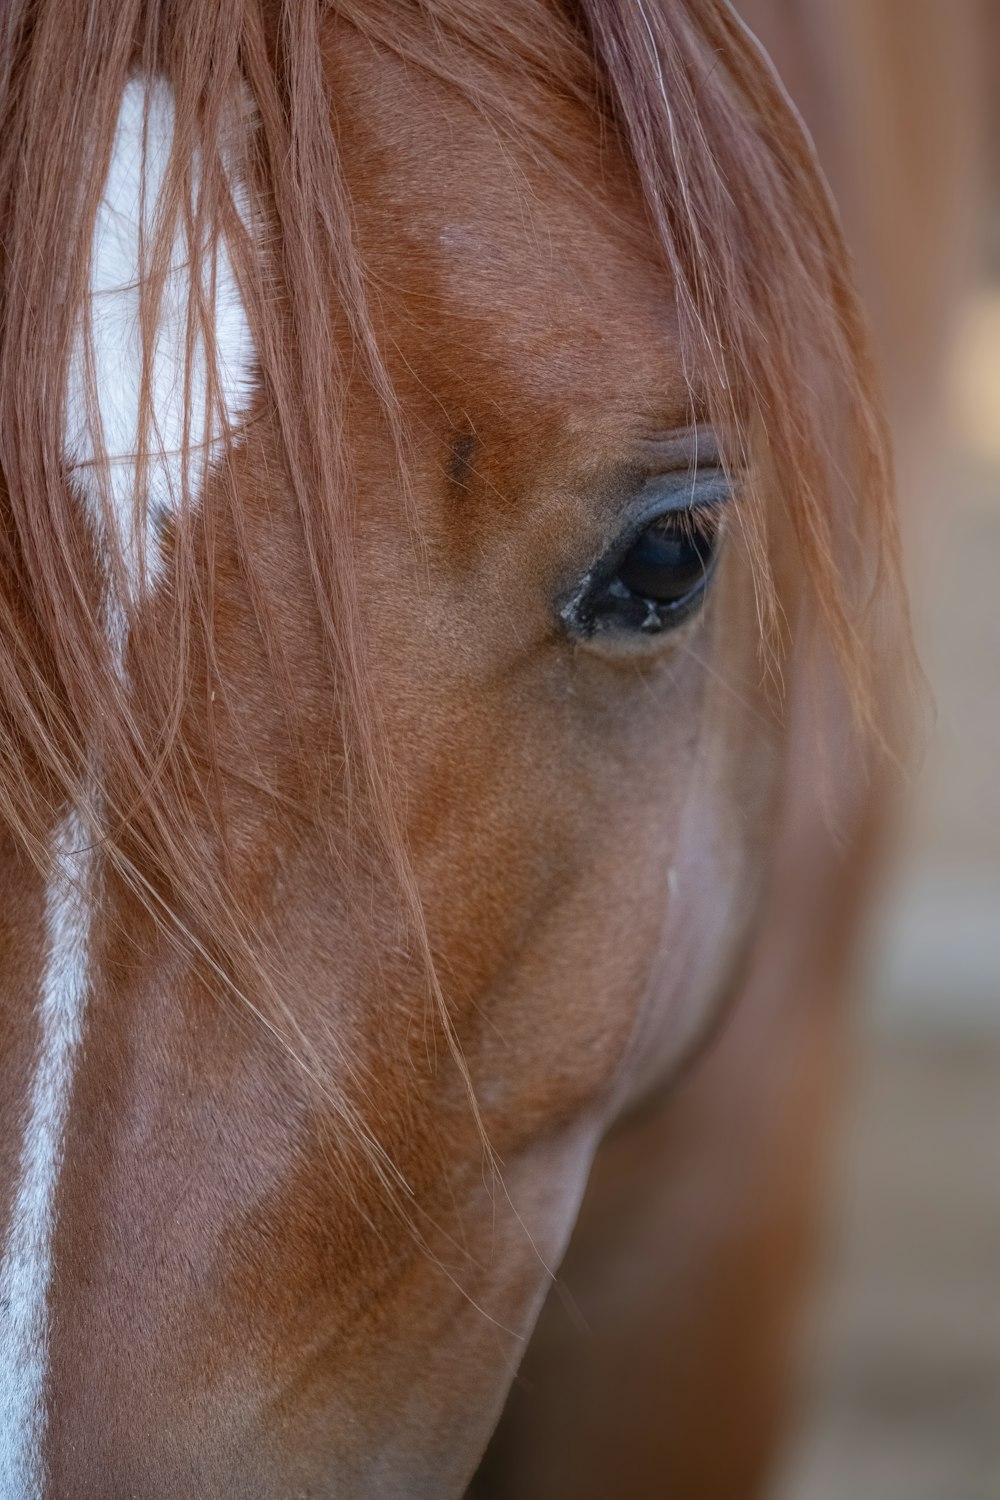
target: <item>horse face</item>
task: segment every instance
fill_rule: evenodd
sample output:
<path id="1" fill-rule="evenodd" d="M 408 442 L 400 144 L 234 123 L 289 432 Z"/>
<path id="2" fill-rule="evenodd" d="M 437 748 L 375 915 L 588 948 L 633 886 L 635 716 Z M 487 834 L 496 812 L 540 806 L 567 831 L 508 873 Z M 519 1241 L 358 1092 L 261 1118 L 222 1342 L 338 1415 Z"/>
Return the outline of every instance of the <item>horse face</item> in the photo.
<path id="1" fill-rule="evenodd" d="M 387 779 L 378 806 L 355 786 L 309 584 L 309 540 L 284 493 L 269 414 L 257 412 L 232 463 L 244 537 L 218 521 L 216 649 L 223 685 L 214 725 L 227 809 L 228 877 L 251 913 L 263 967 L 286 1009 L 248 987 L 266 1026 L 235 999 L 208 995 L 192 960 L 167 943 L 133 898 L 118 890 L 90 947 L 101 954 L 60 1176 L 44 1437 L 48 1493 L 458 1495 L 485 1442 L 573 1220 L 596 1141 L 623 1105 L 670 1077 L 719 1003 L 753 913 L 779 752 L 759 678 L 753 583 L 716 434 L 704 427 L 680 354 L 673 301 L 630 170 L 589 114 L 553 96 L 546 122 L 573 149 L 561 175 L 525 137 L 507 139 L 462 96 L 340 28 L 331 28 L 325 64 L 376 330 L 403 419 L 400 443 L 346 333 L 342 455 L 351 478 L 353 599 Z M 266 620 L 238 562 L 239 542 L 282 606 Z M 181 606 L 163 589 L 134 646 L 155 644 L 158 614 Z M 392 868 L 379 824 L 389 807 L 407 871 Z M 206 514 L 221 505 L 219 476 L 202 496 Z M 411 875 L 423 929 L 404 898 Z M 290 666 L 295 710 L 280 696 Z"/>
<path id="2" fill-rule="evenodd" d="M 347 43 L 333 59 L 332 84 L 362 251 L 377 297 L 394 388 L 409 422 L 411 510 L 400 504 L 394 457 L 378 406 L 360 394 L 350 420 L 352 462 L 358 479 L 360 602 L 431 947 L 456 1014 L 490 1135 L 503 1156 L 581 1115 L 603 1118 L 646 1081 L 668 1075 L 708 1018 L 740 949 L 755 897 L 778 735 L 762 690 L 753 578 L 740 533 L 737 493 L 720 468 L 724 439 L 693 417 L 699 400 L 683 370 L 673 299 L 625 161 L 599 139 L 593 120 L 549 100 L 555 124 L 570 139 L 580 188 L 533 158 L 529 141 L 508 147 L 470 106 Z M 415 108 L 413 131 L 394 128 L 402 87 Z"/>

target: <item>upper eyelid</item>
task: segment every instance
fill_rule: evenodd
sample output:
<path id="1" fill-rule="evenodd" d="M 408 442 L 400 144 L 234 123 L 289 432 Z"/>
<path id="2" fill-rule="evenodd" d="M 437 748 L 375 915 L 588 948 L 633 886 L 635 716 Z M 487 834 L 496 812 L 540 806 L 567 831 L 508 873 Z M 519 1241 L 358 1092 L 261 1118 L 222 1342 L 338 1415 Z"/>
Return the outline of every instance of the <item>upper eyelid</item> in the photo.
<path id="1" fill-rule="evenodd" d="M 604 554 L 618 554 L 627 549 L 658 516 L 704 508 L 729 505 L 735 498 L 736 485 L 720 466 L 695 469 L 681 469 L 646 475 L 634 490 L 626 507 L 619 511 L 620 528 Z"/>
<path id="2" fill-rule="evenodd" d="M 650 471 L 661 472 L 674 470 L 683 472 L 697 469 L 723 466 L 722 448 L 714 429 L 707 425 L 699 424 L 692 427 L 649 435 L 639 440 L 639 456 L 644 466 Z"/>
<path id="3" fill-rule="evenodd" d="M 674 470 L 648 475 L 641 484 L 635 501 L 637 509 L 653 513 L 671 510 L 684 510 L 702 506 L 726 503 L 732 499 L 735 486 L 732 479 L 718 463 L 685 470 Z"/>

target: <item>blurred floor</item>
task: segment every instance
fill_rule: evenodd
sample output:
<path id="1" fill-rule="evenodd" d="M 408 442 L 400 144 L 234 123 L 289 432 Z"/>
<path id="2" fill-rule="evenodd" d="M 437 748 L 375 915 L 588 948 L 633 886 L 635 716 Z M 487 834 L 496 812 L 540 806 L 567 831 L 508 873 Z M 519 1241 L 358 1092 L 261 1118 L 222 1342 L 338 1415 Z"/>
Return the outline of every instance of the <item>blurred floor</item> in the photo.
<path id="1" fill-rule="evenodd" d="M 970 301 L 952 378 L 953 440 L 913 562 L 917 635 L 936 704 L 936 720 L 886 900 L 866 985 L 871 998 L 847 1111 L 826 1267 L 817 1309 L 810 1377 L 776 1500 L 1000 1500 L 1000 607 L 1000 292 L 987 290 Z"/>
<path id="2" fill-rule="evenodd" d="M 830 1257 L 830 1282 L 822 1315 L 821 1354 L 776 1500 L 997 1500 L 1000 1491 L 1000 1202 L 997 1143 L 1000 1139 L 1000 1046 L 897 1037 L 879 1039 L 865 1059 L 846 1152 L 844 1190 Z"/>

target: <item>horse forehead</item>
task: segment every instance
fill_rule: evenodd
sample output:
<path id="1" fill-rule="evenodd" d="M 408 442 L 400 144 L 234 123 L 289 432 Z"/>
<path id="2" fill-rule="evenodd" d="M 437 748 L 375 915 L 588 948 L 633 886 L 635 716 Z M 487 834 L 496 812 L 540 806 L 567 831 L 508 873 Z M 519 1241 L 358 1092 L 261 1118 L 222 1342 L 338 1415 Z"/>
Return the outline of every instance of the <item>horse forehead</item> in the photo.
<path id="1" fill-rule="evenodd" d="M 683 423 L 691 397 L 680 353 L 676 307 L 671 281 L 652 253 L 638 252 L 634 236 L 619 230 L 609 215 L 589 214 L 568 189 L 560 203 L 543 203 L 533 224 L 522 223 L 512 205 L 508 214 L 474 203 L 459 218 L 456 203 L 422 206 L 424 221 L 392 268 L 394 284 L 409 291 L 393 310 L 392 338 L 445 410 L 468 411 L 481 435 L 496 425 L 534 430 L 540 417 L 552 418 L 567 435 L 579 425 L 611 435 L 637 418 L 676 412 Z"/>
<path id="2" fill-rule="evenodd" d="M 450 296 L 473 305 L 501 301 L 512 314 L 520 308 L 536 327 L 545 318 L 569 318 L 578 323 L 593 318 L 663 315 L 673 304 L 670 281 L 648 224 L 634 171 L 611 145 L 600 148 L 597 122 L 582 116 L 577 125 L 581 154 L 595 158 L 586 169 L 596 185 L 583 191 L 578 173 L 560 169 L 557 163 L 537 163 L 528 144 L 497 144 L 494 132 L 469 110 L 465 128 L 478 136 L 480 159 L 473 175 L 465 158 L 442 152 L 427 164 L 422 178 L 414 178 L 405 159 L 398 163 L 393 192 L 407 192 L 407 240 L 420 239 Z"/>
<path id="3" fill-rule="evenodd" d="M 634 165 L 595 112 L 565 100 L 554 72 L 551 92 L 539 85 L 518 101 L 518 80 L 509 81 L 521 126 L 502 119 L 503 104 L 479 103 L 385 51 L 373 53 L 348 42 L 331 74 L 338 130 L 365 254 L 389 285 L 409 293 L 415 322 L 461 342 L 463 355 L 481 339 L 516 362 L 559 347 L 601 345 L 601 358 L 648 383 L 674 378 L 665 357 L 676 344 L 676 316 L 672 284 L 650 224 Z M 500 77 L 493 94 L 501 98 L 507 79 Z M 549 149 L 547 131 L 560 144 Z"/>

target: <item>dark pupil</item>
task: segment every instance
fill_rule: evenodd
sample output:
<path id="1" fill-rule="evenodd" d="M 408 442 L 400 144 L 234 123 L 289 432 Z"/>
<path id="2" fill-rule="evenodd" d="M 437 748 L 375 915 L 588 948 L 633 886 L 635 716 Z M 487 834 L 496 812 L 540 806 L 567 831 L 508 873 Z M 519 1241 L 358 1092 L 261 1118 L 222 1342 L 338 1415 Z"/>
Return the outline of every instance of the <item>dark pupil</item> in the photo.
<path id="1" fill-rule="evenodd" d="M 715 537 L 713 528 L 692 522 L 691 514 L 668 514 L 658 519 L 644 531 L 627 554 L 618 571 L 618 578 L 632 593 L 655 602 L 667 604 L 681 600 L 701 583 L 712 559 Z"/>

